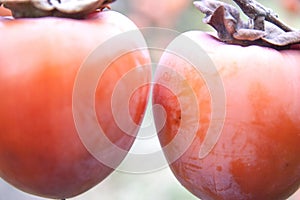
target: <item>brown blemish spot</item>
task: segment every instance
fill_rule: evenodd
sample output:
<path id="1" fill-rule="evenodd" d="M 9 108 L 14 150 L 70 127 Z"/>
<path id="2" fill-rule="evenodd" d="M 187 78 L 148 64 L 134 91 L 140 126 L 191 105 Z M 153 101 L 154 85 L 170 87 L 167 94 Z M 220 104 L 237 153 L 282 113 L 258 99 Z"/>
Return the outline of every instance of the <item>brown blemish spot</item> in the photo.
<path id="1" fill-rule="evenodd" d="M 220 166 L 218 166 L 217 165 L 216 170 L 220 172 L 221 170 L 222 172 L 222 167 Z"/>

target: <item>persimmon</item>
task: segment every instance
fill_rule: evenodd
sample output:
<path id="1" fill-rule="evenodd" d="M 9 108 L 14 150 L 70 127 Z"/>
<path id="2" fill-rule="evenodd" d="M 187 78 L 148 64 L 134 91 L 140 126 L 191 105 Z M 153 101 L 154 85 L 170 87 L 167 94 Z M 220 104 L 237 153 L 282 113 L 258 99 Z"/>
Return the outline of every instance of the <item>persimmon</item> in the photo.
<path id="1" fill-rule="evenodd" d="M 146 106 L 149 88 L 138 84 L 138 80 L 150 81 L 151 69 L 148 65 L 150 60 L 147 50 L 143 49 L 138 50 L 143 39 L 134 23 L 122 14 L 112 11 L 94 11 L 90 13 L 77 13 L 65 16 L 57 10 L 52 12 L 46 11 L 41 11 L 43 15 L 49 15 L 32 19 L 27 12 L 25 17 L 17 15 L 18 19 L 0 18 L 0 35 L 1 39 L 0 54 L 0 91 L 1 95 L 0 108 L 0 177 L 19 189 L 29 193 L 49 198 L 61 199 L 73 197 L 86 191 L 100 182 L 113 172 L 126 155 L 132 144 L 138 129 L 138 125 L 126 132 L 123 128 L 133 127 L 128 123 L 124 123 L 121 128 L 116 120 L 116 116 L 123 118 L 130 118 L 137 124 L 141 123 Z M 138 37 L 128 37 L 125 42 L 118 42 L 117 45 L 109 46 L 99 52 L 98 48 L 105 44 L 111 44 L 114 37 L 130 31 L 136 31 Z M 102 127 L 104 136 L 111 141 L 111 145 L 103 145 L 96 135 L 102 132 L 92 130 L 91 123 Z M 128 90 L 136 88 L 129 100 L 124 103 L 124 95 L 114 93 L 117 86 Z M 104 162 L 94 155 L 86 140 L 95 143 L 95 149 L 100 156 L 113 163 Z M 124 154 L 118 154 L 112 150 L 107 151 L 112 145 L 123 150 Z M 129 73 L 132 81 L 125 81 L 121 78 Z M 119 106 L 112 111 L 111 105 L 112 101 L 116 102 Z M 85 81 L 96 80 L 95 85 L 90 85 Z M 93 94 L 89 97 L 85 92 L 92 89 Z M 86 68 L 88 73 L 81 74 Z M 99 69 L 105 69 L 101 75 Z M 54 12 L 57 16 L 52 16 Z M 126 114 L 128 109 L 130 114 Z"/>
<path id="2" fill-rule="evenodd" d="M 265 24 L 264 18 L 255 17 L 257 12 L 263 13 L 264 7 L 254 1 L 236 1 L 250 18 L 254 17 L 252 25 L 242 21 L 239 17 L 239 12 L 235 7 L 219 1 L 204 0 L 195 2 L 196 7 L 206 14 L 204 21 L 214 27 L 217 31 L 217 35 L 200 31 L 190 31 L 182 34 L 174 39 L 161 57 L 154 77 L 153 98 L 153 104 L 164 108 L 166 117 L 165 124 L 158 134 L 160 142 L 171 169 L 178 180 L 184 187 L 196 196 L 204 200 L 226 200 L 230 199 L 257 200 L 284 200 L 299 189 L 300 181 L 300 64 L 299 31 L 294 31 L 279 21 L 276 16 L 274 23 L 283 29 L 276 33 L 274 26 Z M 155 121 L 158 125 L 162 119 L 161 113 L 154 110 Z M 273 19 L 266 11 L 266 18 Z M 268 32 L 272 28 L 272 36 Z"/>

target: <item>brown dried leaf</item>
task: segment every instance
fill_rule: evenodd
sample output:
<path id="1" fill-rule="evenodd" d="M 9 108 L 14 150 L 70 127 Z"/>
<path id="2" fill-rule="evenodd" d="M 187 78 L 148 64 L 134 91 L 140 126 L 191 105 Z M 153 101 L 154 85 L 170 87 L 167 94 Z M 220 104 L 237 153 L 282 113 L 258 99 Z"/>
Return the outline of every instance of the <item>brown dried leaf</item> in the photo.
<path id="1" fill-rule="evenodd" d="M 234 40 L 233 35 L 235 33 L 240 20 L 240 18 L 238 10 L 234 7 L 219 1 L 205 0 L 207 1 L 198 1 L 194 2 L 194 4 L 199 10 L 205 14 L 206 14 L 206 16 L 203 21 L 208 24 L 212 26 L 213 28 L 217 30 L 219 38 L 223 41 L 229 42 L 233 40 Z"/>
<path id="2" fill-rule="evenodd" d="M 238 30 L 237 31 L 237 32 L 233 34 L 233 37 L 238 40 L 242 40 L 253 41 L 258 40 L 265 36 L 265 32 L 263 31 L 258 30 L 244 29 L 243 28 Z"/>
<path id="3" fill-rule="evenodd" d="M 223 6 L 219 6 L 211 16 L 209 16 L 209 20 L 207 23 L 209 24 L 217 30 L 219 30 L 218 33 L 219 38 L 224 41 L 229 41 L 233 39 L 232 36 L 232 35 L 235 31 L 236 27 L 236 21 L 233 19 L 223 17 L 225 16 L 225 9 Z M 220 23 L 221 22 L 223 23 Z"/>
<path id="4" fill-rule="evenodd" d="M 276 35 L 276 37 L 268 37 L 268 35 L 265 37 L 263 37 L 263 40 L 269 43 L 279 46 L 284 46 L 294 44 L 300 44 L 300 31 L 294 31 L 290 32 L 284 32 L 280 34 Z"/>
<path id="5" fill-rule="evenodd" d="M 30 17 L 58 16 L 63 17 L 78 18 L 82 18 L 88 14 L 98 9 L 101 9 L 105 7 L 116 0 L 56 0 L 0 0 L 0 5 L 4 4 L 3 5 L 8 8 L 11 9 L 12 13 L 15 18 Z"/>
<path id="6" fill-rule="evenodd" d="M 202 13 L 206 14 L 206 19 L 205 17 L 204 21 L 209 21 L 210 18 L 218 8 L 224 6 L 222 7 L 226 8 L 226 12 L 223 13 L 227 15 L 225 17 L 229 19 L 235 20 L 240 18 L 238 10 L 234 7 L 230 5 L 219 1 L 210 0 L 207 0 L 203 1 L 195 1 L 194 4 Z"/>
<path id="7" fill-rule="evenodd" d="M 275 25 L 266 21 L 264 16 L 258 15 L 256 19 L 252 19 L 251 18 L 249 22 L 245 22 L 240 18 L 240 14 L 238 9 L 231 5 L 215 0 L 201 0 L 199 1 L 195 1 L 194 4 L 196 8 L 206 15 L 203 21 L 208 24 L 212 26 L 218 33 L 219 39 L 225 42 L 233 44 L 246 45 L 254 45 L 267 46 L 272 47 L 278 49 L 283 48 L 287 48 L 288 45 L 296 44 L 300 43 L 300 31 L 293 31 L 287 32 L 281 29 Z M 252 15 L 255 16 L 255 13 Z"/>

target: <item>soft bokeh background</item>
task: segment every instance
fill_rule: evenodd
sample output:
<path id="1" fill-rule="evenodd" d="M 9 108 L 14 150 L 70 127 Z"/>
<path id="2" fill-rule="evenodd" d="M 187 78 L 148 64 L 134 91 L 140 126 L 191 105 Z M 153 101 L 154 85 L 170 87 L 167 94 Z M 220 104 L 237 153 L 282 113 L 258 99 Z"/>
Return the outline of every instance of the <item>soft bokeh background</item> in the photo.
<path id="1" fill-rule="evenodd" d="M 141 174 L 127 173 L 117 170 L 102 182 L 92 189 L 85 193 L 77 197 L 72 200 L 141 200 L 151 200 L 155 199 L 160 200 L 194 200 L 198 199 L 182 187 L 173 175 L 169 168 L 165 167 L 154 172 Z M 130 18 L 140 27 L 156 27 L 167 28 L 182 32 L 190 30 L 200 30 L 207 31 L 212 29 L 202 23 L 202 19 L 203 15 L 194 8 L 191 0 L 119 0 L 112 5 L 112 9 L 120 12 L 126 15 Z M 290 25 L 296 28 L 300 28 L 300 0 L 260 0 L 260 2 L 272 8 L 285 21 Z M 26 194 L 12 187 L 0 179 L 0 200 L 45 200 L 45 199 Z M 148 150 L 153 145 L 153 149 L 157 150 L 158 146 L 158 142 L 155 135 L 155 128 L 146 129 L 152 133 L 145 133 L 152 136 L 149 143 Z M 153 119 L 151 113 L 148 108 L 146 117 L 143 126 L 153 126 Z M 132 151 L 138 152 L 141 146 L 147 145 L 147 141 L 137 140 Z M 300 200 L 300 190 L 298 196 L 294 195 L 290 200 Z M 151 144 L 155 141 L 156 145 Z M 140 145 L 141 141 L 144 145 Z"/>

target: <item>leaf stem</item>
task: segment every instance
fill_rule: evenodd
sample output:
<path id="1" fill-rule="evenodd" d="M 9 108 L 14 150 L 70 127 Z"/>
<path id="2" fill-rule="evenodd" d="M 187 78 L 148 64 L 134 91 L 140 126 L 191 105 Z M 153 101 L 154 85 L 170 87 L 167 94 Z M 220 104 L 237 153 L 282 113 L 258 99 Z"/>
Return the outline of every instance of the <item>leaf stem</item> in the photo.
<path id="1" fill-rule="evenodd" d="M 288 32 L 293 31 L 293 29 L 280 20 L 278 18 L 277 14 L 275 14 L 272 10 L 265 7 L 259 3 L 254 0 L 233 0 L 242 10 L 248 17 L 254 20 L 254 23 L 260 23 L 262 22 L 259 20 L 256 21 L 256 19 L 263 16 L 265 19 L 267 21 L 274 24 L 275 25 L 282 29 L 283 31 Z M 258 27 L 261 27 L 259 24 Z"/>

